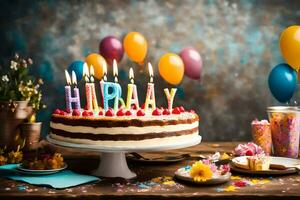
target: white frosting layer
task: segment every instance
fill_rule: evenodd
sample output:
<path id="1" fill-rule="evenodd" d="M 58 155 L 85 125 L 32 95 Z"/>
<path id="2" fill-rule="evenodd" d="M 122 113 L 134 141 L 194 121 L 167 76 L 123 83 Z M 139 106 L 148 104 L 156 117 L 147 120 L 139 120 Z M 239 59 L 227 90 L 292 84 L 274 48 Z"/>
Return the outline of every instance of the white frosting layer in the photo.
<path id="1" fill-rule="evenodd" d="M 191 141 L 198 137 L 198 130 L 191 134 L 176 136 L 160 138 L 147 139 L 143 140 L 135 141 L 96 141 L 85 139 L 76 139 L 59 136 L 52 133 L 50 133 L 50 137 L 56 140 L 73 143 L 82 144 L 99 145 L 105 147 L 117 147 L 115 146 L 122 147 L 130 147 L 143 148 L 147 147 L 163 145 L 178 144 L 184 143 L 186 141 Z"/>
<path id="2" fill-rule="evenodd" d="M 151 133 L 173 132 L 187 130 L 191 129 L 196 128 L 199 126 L 199 122 L 197 121 L 191 124 L 178 124 L 174 125 L 156 126 L 151 126 L 139 127 L 135 126 L 123 127 L 113 127 L 109 128 L 103 127 L 96 127 L 98 128 L 83 126 L 75 126 L 67 125 L 59 123 L 50 122 L 50 127 L 52 128 L 61 130 L 74 133 L 82 133 L 103 134 L 113 135 L 118 134 L 126 134 L 137 135 Z"/>

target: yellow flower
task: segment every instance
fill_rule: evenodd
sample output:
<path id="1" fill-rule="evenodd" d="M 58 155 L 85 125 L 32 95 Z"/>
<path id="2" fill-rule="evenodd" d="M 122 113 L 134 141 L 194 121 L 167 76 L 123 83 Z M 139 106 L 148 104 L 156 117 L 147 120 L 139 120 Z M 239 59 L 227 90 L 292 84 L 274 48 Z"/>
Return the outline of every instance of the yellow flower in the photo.
<path id="1" fill-rule="evenodd" d="M 213 173 L 209 165 L 203 164 L 202 161 L 198 161 L 193 164 L 191 169 L 190 171 L 190 175 L 196 183 L 197 182 L 203 182 L 208 180 L 212 178 L 213 174 Z"/>

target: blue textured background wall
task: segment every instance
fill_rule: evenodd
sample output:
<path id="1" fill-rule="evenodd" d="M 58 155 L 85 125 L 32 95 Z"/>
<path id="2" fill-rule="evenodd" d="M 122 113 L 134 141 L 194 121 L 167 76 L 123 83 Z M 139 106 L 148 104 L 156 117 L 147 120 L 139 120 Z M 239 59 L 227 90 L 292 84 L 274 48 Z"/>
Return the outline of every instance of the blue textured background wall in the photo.
<path id="1" fill-rule="evenodd" d="M 178 53 L 183 47 L 194 46 L 201 54 L 204 61 L 204 69 L 202 81 L 193 81 L 186 78 L 179 87 L 176 104 L 182 104 L 189 108 L 194 108 L 201 116 L 201 132 L 205 140 L 241 140 L 250 138 L 250 121 L 255 117 L 266 118 L 266 106 L 276 103 L 268 91 L 267 82 L 268 73 L 273 66 L 283 61 L 281 57 L 278 45 L 278 40 L 280 33 L 285 27 L 299 22 L 300 16 L 300 1 L 253 1 L 249 0 L 239 1 L 215 1 L 211 0 L 201 1 L 192 0 L 184 1 L 115 1 L 60 1 L 48 0 L 44 1 L 0 1 L 0 42 L 1 65 L 6 65 L 9 58 L 16 52 L 33 58 L 35 63 L 33 73 L 45 79 L 45 99 L 49 107 L 39 115 L 40 119 L 47 121 L 54 107 L 64 107 L 63 86 L 65 82 L 63 71 L 74 59 L 83 59 L 89 53 L 98 51 L 98 43 L 104 36 L 111 35 L 121 37 L 129 31 L 139 31 L 145 35 L 149 43 L 149 54 L 147 58 L 156 68 L 159 57 L 164 53 L 169 52 Z M 148 78 L 147 74 L 136 66 L 125 57 L 120 65 L 120 82 L 125 86 L 128 82 L 128 68 L 134 65 L 137 76 L 138 87 L 144 88 Z M 162 89 L 168 85 L 159 76 L 155 67 L 156 75 L 156 93 L 159 104 L 165 104 L 165 99 Z M 48 131 L 46 127 L 44 134 Z"/>

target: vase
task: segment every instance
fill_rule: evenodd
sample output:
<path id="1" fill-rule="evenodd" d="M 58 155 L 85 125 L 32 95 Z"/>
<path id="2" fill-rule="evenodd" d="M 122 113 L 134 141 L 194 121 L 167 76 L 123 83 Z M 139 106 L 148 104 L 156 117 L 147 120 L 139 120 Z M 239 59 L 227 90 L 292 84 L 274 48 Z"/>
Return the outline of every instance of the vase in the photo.
<path id="1" fill-rule="evenodd" d="M 8 150 L 16 148 L 15 147 L 15 139 L 16 135 L 19 131 L 19 126 L 32 112 L 32 108 L 28 106 L 28 101 L 14 101 L 11 103 L 7 101 L 3 102 L 4 101 L 0 102 L 0 121 L 1 119 L 0 128 L 0 147 L 2 147 L 6 146 Z"/>
<path id="2" fill-rule="evenodd" d="M 29 151 L 37 149 L 39 146 L 40 135 L 41 133 L 42 122 L 36 122 L 32 123 L 22 123 L 20 126 L 21 133 L 21 137 L 24 141 L 25 139 L 25 144 L 23 148 L 25 151 Z"/>

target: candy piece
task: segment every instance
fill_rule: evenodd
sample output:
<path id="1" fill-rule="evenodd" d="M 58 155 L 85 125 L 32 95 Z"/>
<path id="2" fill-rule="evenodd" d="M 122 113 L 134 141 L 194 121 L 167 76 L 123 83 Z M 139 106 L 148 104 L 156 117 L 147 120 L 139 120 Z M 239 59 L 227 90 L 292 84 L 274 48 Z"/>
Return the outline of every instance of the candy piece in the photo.
<path id="1" fill-rule="evenodd" d="M 94 114 L 92 113 L 94 112 L 85 110 L 82 114 L 82 116 L 92 116 Z"/>
<path id="2" fill-rule="evenodd" d="M 185 112 L 185 110 L 183 106 L 180 106 L 179 108 L 180 112 Z"/>
<path id="3" fill-rule="evenodd" d="M 114 112 L 112 108 L 110 108 L 106 111 L 105 116 L 110 116 L 110 117 L 114 116 Z"/>
<path id="4" fill-rule="evenodd" d="M 136 110 L 137 110 L 137 105 L 135 104 L 134 103 L 131 107 L 131 109 Z"/>
<path id="5" fill-rule="evenodd" d="M 141 107 L 141 109 L 145 109 L 145 103 L 143 103 Z"/>
<path id="6" fill-rule="evenodd" d="M 156 116 L 160 116 L 162 113 L 160 109 L 156 108 L 157 109 L 153 110 L 152 115 Z"/>
<path id="7" fill-rule="evenodd" d="M 197 113 L 192 109 L 188 112 L 193 113 Z"/>
<path id="8" fill-rule="evenodd" d="M 181 112 L 179 108 L 177 107 L 172 110 L 172 114 L 180 114 Z"/>
<path id="9" fill-rule="evenodd" d="M 103 116 L 104 114 L 103 110 L 100 110 L 98 114 L 99 116 Z"/>
<path id="10" fill-rule="evenodd" d="M 163 115 L 170 115 L 171 114 L 169 109 L 164 109 L 163 111 Z"/>
<path id="11" fill-rule="evenodd" d="M 124 108 L 123 110 L 121 107 L 121 110 L 120 108 L 116 114 L 118 116 L 124 116 L 125 114 Z"/>
<path id="12" fill-rule="evenodd" d="M 127 110 L 125 114 L 127 116 L 131 116 L 132 114 L 133 113 L 129 110 Z"/>
<path id="13" fill-rule="evenodd" d="M 81 113 L 80 112 L 78 109 L 75 109 L 74 111 L 73 109 L 72 116 L 80 116 Z"/>
<path id="14" fill-rule="evenodd" d="M 145 112 L 141 109 L 137 111 L 137 116 L 145 116 Z"/>
<path id="15" fill-rule="evenodd" d="M 66 114 L 67 113 L 71 113 L 71 109 L 65 109 Z"/>
<path id="16" fill-rule="evenodd" d="M 60 115 L 61 114 L 61 110 L 59 109 L 55 109 L 54 114 L 56 114 Z"/>

